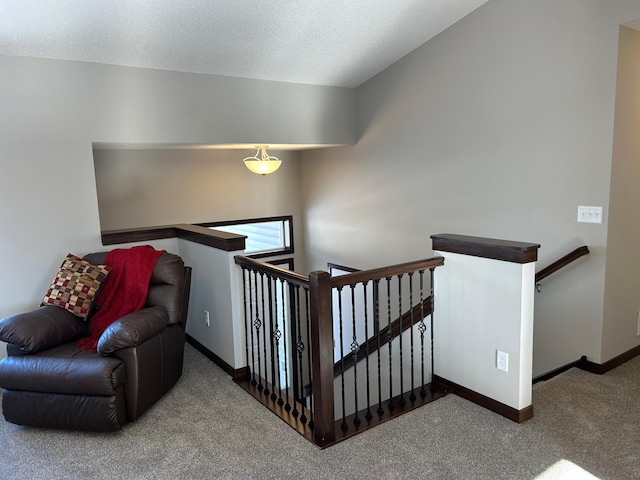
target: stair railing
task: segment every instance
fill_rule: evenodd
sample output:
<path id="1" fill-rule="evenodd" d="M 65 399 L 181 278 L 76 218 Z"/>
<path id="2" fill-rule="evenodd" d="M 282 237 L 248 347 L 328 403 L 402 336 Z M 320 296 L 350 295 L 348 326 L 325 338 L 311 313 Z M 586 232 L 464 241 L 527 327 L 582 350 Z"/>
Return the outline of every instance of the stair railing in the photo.
<path id="1" fill-rule="evenodd" d="M 590 253 L 588 248 L 586 245 L 577 248 L 536 273 L 535 277 L 536 289 L 539 293 L 541 290 L 541 286 L 540 282 L 547 277 L 582 257 Z"/>
<path id="2" fill-rule="evenodd" d="M 305 276 L 262 262 L 238 256 L 234 260 L 242 269 L 248 375 L 237 383 L 319 447 L 327 446 L 442 396 L 445 392 L 437 390 L 433 379 L 433 314 L 428 315 L 425 306 L 429 301 L 433 313 L 433 271 L 445 261 L 440 257 L 332 277 L 328 272 L 318 271 Z M 334 348 L 339 351 L 340 375 L 334 379 Z M 370 338 L 376 338 L 376 353 L 369 351 Z M 397 317 L 400 321 L 397 328 L 392 325 Z"/>

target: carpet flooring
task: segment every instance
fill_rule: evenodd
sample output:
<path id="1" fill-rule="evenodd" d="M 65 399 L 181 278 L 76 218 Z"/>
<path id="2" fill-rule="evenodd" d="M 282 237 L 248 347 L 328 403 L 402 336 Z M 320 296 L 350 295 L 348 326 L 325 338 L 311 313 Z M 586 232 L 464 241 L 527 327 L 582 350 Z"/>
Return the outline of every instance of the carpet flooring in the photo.
<path id="1" fill-rule="evenodd" d="M 183 377 L 170 392 L 138 421 L 110 434 L 42 430 L 15 426 L 0 419 L 0 479 L 316 479 L 367 478 L 402 479 L 521 479 L 525 480 L 586 479 L 640 479 L 640 356 L 600 377 L 574 368 L 533 388 L 534 418 L 522 424 L 517 424 L 454 395 L 450 395 L 324 450 L 319 450 L 237 386 L 226 374 L 187 344 Z"/>

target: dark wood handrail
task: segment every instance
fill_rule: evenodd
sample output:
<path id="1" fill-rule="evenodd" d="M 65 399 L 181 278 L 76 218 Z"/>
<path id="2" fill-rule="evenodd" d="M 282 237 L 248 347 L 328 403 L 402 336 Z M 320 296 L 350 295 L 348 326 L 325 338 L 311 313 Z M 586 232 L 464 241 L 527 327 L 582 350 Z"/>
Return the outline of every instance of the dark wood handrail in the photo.
<path id="1" fill-rule="evenodd" d="M 309 287 L 309 277 L 275 265 L 257 260 L 238 255 L 234 257 L 234 259 L 236 264 L 242 267 L 246 267 L 256 271 L 281 278 L 293 284 L 305 287 Z"/>
<path id="2" fill-rule="evenodd" d="M 328 264 L 327 262 L 327 269 L 329 270 L 330 274 L 334 268 L 335 269 L 341 270 L 347 273 L 351 273 L 360 271 L 362 270 L 352 267 L 350 267 L 333 263 L 329 262 Z"/>
<path id="3" fill-rule="evenodd" d="M 406 274 L 419 271 L 423 271 L 444 265 L 444 257 L 434 257 L 432 258 L 399 264 L 367 270 L 359 271 L 338 276 L 332 277 L 331 282 L 332 287 L 342 287 L 384 278 L 402 274 Z"/>
<path id="4" fill-rule="evenodd" d="M 535 278 L 535 282 L 537 283 L 571 263 L 581 257 L 586 255 L 590 253 L 587 246 L 582 246 L 577 248 L 568 254 L 559 259 L 543 269 L 536 273 Z"/>

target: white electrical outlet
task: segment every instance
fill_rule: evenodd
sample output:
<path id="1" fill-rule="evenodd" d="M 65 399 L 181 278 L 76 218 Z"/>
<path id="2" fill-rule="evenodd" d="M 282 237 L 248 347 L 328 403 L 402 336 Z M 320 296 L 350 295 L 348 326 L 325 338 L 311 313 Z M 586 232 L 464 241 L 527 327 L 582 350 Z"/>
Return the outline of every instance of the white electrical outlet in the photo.
<path id="1" fill-rule="evenodd" d="M 209 311 L 205 310 L 204 313 L 204 317 L 206 325 L 207 326 L 209 327 L 210 325 L 210 320 Z"/>
<path id="2" fill-rule="evenodd" d="M 498 350 L 496 350 L 496 368 L 501 371 L 508 372 L 508 353 Z"/>
<path id="3" fill-rule="evenodd" d="M 638 311 L 637 318 L 637 336 L 640 336 L 640 311 Z"/>

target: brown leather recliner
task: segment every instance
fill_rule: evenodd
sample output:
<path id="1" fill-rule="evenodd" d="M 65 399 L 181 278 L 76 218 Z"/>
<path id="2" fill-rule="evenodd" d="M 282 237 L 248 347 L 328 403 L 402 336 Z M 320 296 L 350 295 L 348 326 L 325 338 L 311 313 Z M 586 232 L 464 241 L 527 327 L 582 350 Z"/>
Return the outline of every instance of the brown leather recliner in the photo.
<path id="1" fill-rule="evenodd" d="M 150 281 L 146 305 L 143 309 L 120 318 L 108 327 L 99 339 L 98 352 L 87 352 L 78 347 L 77 340 L 88 335 L 88 322 L 57 306 L 43 306 L 35 310 L 6 318 L 0 322 L 0 340 L 7 342 L 8 357 L 0 361 L 0 386 L 2 390 L 2 409 L 6 420 L 19 425 L 77 430 L 112 431 L 120 429 L 122 425 L 141 416 L 177 382 L 182 373 L 185 332 L 190 287 L 191 271 L 176 254 L 164 253 L 157 260 Z M 103 264 L 106 253 L 85 255 L 86 260 L 94 264 Z"/>

